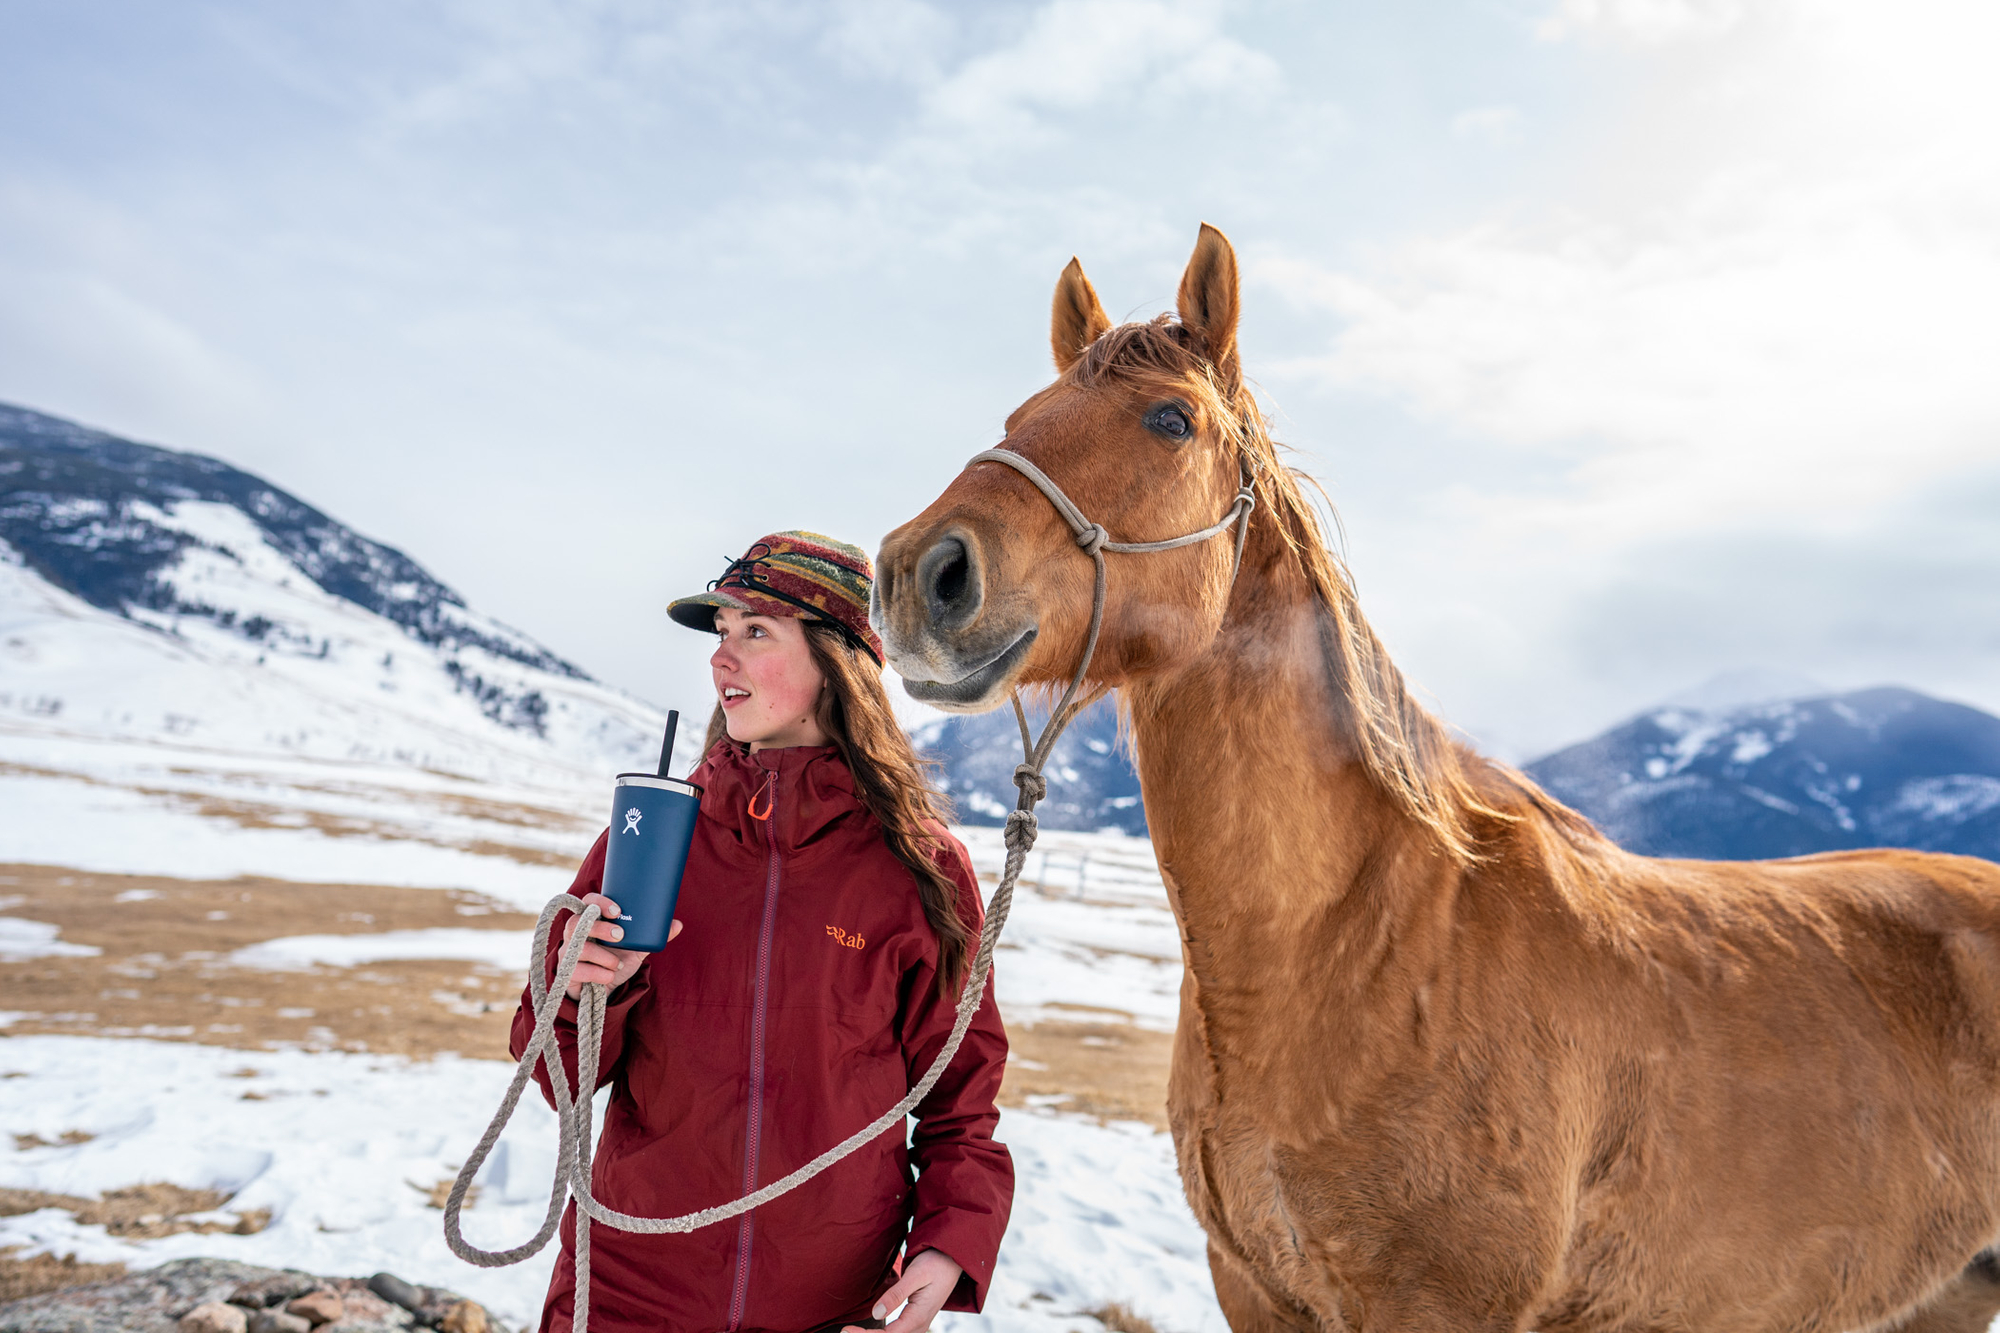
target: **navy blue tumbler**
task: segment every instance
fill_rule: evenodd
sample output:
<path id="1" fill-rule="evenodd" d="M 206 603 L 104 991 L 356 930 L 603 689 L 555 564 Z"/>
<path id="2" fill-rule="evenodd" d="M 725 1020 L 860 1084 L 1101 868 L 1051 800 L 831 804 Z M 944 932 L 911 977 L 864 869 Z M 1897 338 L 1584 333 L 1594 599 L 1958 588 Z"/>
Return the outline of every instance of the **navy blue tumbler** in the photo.
<path id="1" fill-rule="evenodd" d="M 659 774 L 627 773 L 617 776 L 602 892 L 620 906 L 623 937 L 614 947 L 629 951 L 656 952 L 666 944 L 700 806 L 702 788 L 664 775 L 673 737 L 671 721 Z"/>

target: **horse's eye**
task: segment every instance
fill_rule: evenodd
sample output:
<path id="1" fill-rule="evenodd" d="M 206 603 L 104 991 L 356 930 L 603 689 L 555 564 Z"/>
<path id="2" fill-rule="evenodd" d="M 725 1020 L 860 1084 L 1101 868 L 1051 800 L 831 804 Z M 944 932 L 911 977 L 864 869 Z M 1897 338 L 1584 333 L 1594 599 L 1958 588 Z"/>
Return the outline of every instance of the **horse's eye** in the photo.
<path id="1" fill-rule="evenodd" d="M 1173 440 L 1185 440 L 1193 434 L 1193 426 L 1186 413 L 1181 407 L 1171 404 L 1162 404 L 1151 410 L 1146 417 L 1144 423 L 1152 432 Z"/>

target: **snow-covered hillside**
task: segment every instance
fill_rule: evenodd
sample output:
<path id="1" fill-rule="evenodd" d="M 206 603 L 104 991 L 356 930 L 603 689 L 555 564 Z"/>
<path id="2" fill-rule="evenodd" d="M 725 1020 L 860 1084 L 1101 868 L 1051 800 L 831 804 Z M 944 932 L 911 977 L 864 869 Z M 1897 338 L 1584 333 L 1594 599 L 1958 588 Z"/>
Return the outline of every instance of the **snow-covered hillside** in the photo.
<path id="1" fill-rule="evenodd" d="M 482 614 L 399 551 L 361 536 L 282 490 L 217 460 L 136 444 L 20 408 L 0 407 L 0 795 L 13 810 L 47 812 L 13 856 L 82 866 L 105 852 L 79 813 L 93 802 L 159 809 L 179 803 L 233 803 L 247 828 L 298 812 L 335 835 L 378 826 L 402 838 L 463 844 L 451 821 L 481 801 L 536 807 L 537 816 L 502 820 L 531 855 L 572 855 L 581 827 L 595 822 L 609 775 L 654 763 L 663 713 L 597 681 L 544 646 Z"/>
<path id="2" fill-rule="evenodd" d="M 0 406 L 0 722 L 12 734 L 163 743 L 186 751 L 389 763 L 484 779 L 549 784 L 553 769 L 595 775 L 645 762 L 661 720 L 657 710 L 596 682 L 550 650 L 465 605 L 463 599 L 400 552 L 361 536 L 291 495 L 218 460 L 136 444 L 23 409 Z"/>

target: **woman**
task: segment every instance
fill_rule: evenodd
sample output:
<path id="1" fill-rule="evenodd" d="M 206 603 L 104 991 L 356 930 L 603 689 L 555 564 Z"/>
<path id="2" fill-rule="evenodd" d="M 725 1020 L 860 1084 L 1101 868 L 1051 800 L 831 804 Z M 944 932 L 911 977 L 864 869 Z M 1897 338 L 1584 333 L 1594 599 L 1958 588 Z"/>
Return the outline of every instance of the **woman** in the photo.
<path id="1" fill-rule="evenodd" d="M 964 848 L 946 832 L 881 684 L 881 643 L 866 621 L 872 570 L 860 548 L 794 530 L 766 536 L 704 593 L 674 601 L 670 616 L 720 638 L 710 663 L 718 701 L 695 782 L 705 793 L 670 939 L 687 936 L 655 956 L 617 950 L 616 904 L 599 894 L 608 830 L 585 860 L 570 891 L 604 910 L 574 974 L 558 1033 L 573 1077 L 575 996 L 588 981 L 610 986 L 600 1070 L 613 1089 L 591 1183 L 600 1201 L 629 1214 L 667 1217 L 727 1201 L 786 1174 L 893 1106 L 924 1073 L 948 1036 L 982 917 L 976 881 Z M 592 1227 L 592 1330 L 779 1333 L 877 1326 L 907 1300 L 891 1333 L 922 1333 L 939 1309 L 980 1309 L 1012 1202 L 1012 1161 L 991 1136 L 1007 1046 L 989 983 L 982 1004 L 953 1063 L 917 1111 L 913 1135 L 885 1134 L 800 1188 L 737 1219 L 681 1236 L 645 1236 Z M 543 1333 L 568 1330 L 573 1282 L 574 1204 L 542 1318 Z M 526 997 L 512 1027 L 517 1059 L 533 1027 Z"/>

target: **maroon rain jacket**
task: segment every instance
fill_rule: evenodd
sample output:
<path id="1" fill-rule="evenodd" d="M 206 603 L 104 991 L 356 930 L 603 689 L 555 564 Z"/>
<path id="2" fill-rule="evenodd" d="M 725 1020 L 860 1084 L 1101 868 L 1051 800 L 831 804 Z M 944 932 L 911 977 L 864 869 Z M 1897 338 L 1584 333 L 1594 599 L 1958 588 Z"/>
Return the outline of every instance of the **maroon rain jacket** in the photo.
<path id="1" fill-rule="evenodd" d="M 598 1200 L 638 1216 L 673 1216 L 729 1201 L 794 1170 L 900 1101 L 944 1046 L 956 1005 L 937 993 L 938 948 L 912 877 L 855 796 L 851 775 L 833 746 L 746 752 L 720 743 L 690 780 L 706 788 L 676 912 L 684 931 L 609 997 L 600 1081 L 614 1085 L 591 1177 Z M 889 1131 L 803 1186 L 744 1216 L 683 1235 L 635 1235 L 592 1224 L 592 1333 L 804 1333 L 838 1321 L 861 1321 L 893 1279 L 898 1252 L 937 1248 L 965 1270 L 946 1309 L 980 1309 L 1010 1211 L 1014 1173 L 1007 1149 L 991 1139 L 1007 1046 L 991 983 L 954 1062 L 919 1108 L 911 1137 Z M 575 1204 L 570 1205 L 541 1326 L 543 1333 L 566 1333 L 573 1308 Z M 982 915 L 975 877 L 963 846 L 947 837 L 942 866 L 961 889 L 960 914 L 975 930 Z M 608 831 L 583 862 L 570 892 L 580 896 L 600 888 Z M 574 1079 L 575 1002 L 565 1001 L 557 1028 L 570 1078 Z M 525 992 L 511 1038 L 517 1059 L 533 1029 Z"/>

